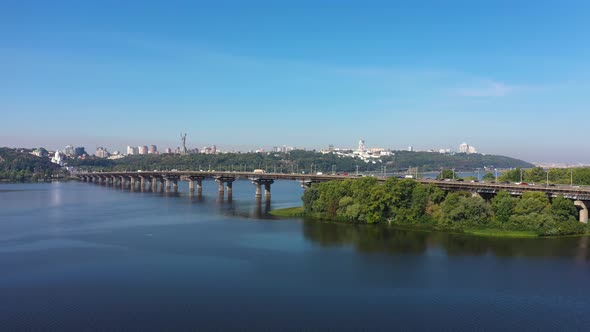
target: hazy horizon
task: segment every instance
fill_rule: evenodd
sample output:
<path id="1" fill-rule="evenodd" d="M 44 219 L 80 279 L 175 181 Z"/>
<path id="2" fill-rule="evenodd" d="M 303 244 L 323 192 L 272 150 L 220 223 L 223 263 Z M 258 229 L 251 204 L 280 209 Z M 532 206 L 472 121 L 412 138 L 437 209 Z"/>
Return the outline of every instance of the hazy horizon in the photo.
<path id="1" fill-rule="evenodd" d="M 156 145 L 159 153 L 164 153 L 165 149 L 169 147 L 173 150 L 177 147 L 181 146 L 180 140 L 174 144 L 163 145 L 152 142 L 122 145 L 117 143 L 109 144 L 78 144 L 68 143 L 58 146 L 38 144 L 30 145 L 0 145 L 0 147 L 17 148 L 25 148 L 30 149 L 42 147 L 52 151 L 55 150 L 63 151 L 67 145 L 71 145 L 75 147 L 84 147 L 89 155 L 93 155 L 98 147 L 104 147 L 111 153 L 118 151 L 125 155 L 127 146 L 131 146 L 136 147 L 145 145 L 149 147 L 152 144 Z M 324 146 L 305 146 L 290 144 L 263 145 L 257 146 L 245 144 L 224 144 L 220 145 L 210 142 L 199 144 L 189 142 L 191 138 L 187 136 L 187 148 L 190 149 L 198 148 L 200 150 L 204 147 L 216 145 L 218 151 L 227 152 L 248 152 L 263 149 L 267 152 L 272 152 L 271 148 L 285 146 L 290 147 L 294 147 L 298 149 L 313 150 L 317 151 L 328 148 L 328 143 Z M 573 165 L 578 164 L 587 164 L 583 162 L 561 160 L 529 160 L 517 156 L 505 154 L 500 152 L 496 153 L 477 150 L 477 153 L 492 155 L 501 155 L 523 160 L 532 163 L 560 163 Z M 458 152 L 458 143 L 457 146 L 441 147 L 411 146 L 414 151 L 423 152 L 432 149 L 436 151 L 443 148 L 452 150 L 450 152 Z M 399 151 L 401 150 L 406 151 L 410 146 L 371 145 L 369 141 L 366 148 L 381 148 Z M 351 144 L 339 146 L 332 144 L 335 148 L 348 149 L 357 149 L 358 145 L 358 140 L 355 144 Z"/>
<path id="2" fill-rule="evenodd" d="M 246 150 L 285 145 L 319 150 L 330 145 L 353 148 L 362 137 L 369 147 L 455 150 L 464 141 L 482 153 L 504 155 L 532 162 L 590 163 L 584 122 L 589 106 L 586 96 L 590 82 L 588 30 L 590 3 L 573 1 L 559 4 L 500 1 L 488 4 L 465 2 L 432 3 L 422 6 L 382 1 L 347 3 L 334 7 L 307 0 L 288 4 L 269 1 L 235 2 L 176 2 L 156 3 L 103 1 L 99 3 L 58 2 L 29 4 L 16 2 L 3 5 L 0 14 L 0 104 L 4 121 L 0 122 L 0 146 L 62 148 L 66 145 L 84 146 L 91 155 L 99 145 L 124 152 L 127 145 L 157 145 L 160 150 L 179 146 L 179 133 L 188 133 L 187 146 L 194 149 L 213 144 L 223 150 Z"/>

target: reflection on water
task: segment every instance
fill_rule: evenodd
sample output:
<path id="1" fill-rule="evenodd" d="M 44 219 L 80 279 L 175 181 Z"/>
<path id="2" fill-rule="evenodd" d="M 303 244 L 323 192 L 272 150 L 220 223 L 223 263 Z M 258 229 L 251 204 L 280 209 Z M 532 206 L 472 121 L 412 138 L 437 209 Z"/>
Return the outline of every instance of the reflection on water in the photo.
<path id="1" fill-rule="evenodd" d="M 498 239 L 461 235 L 404 230 L 380 226 L 327 223 L 297 219 L 279 219 L 267 214 L 271 209 L 300 205 L 302 191 L 297 182 L 280 181 L 274 182 L 272 200 L 256 200 L 254 188 L 249 181 L 234 181 L 232 198 L 219 196 L 216 182 L 203 181 L 203 195 L 189 192 L 186 183 L 180 183 L 178 191 L 143 191 L 78 183 L 9 185 L 0 190 L 0 309 L 0 330 L 85 330 L 90 322 L 95 330 L 342 330 L 436 330 L 442 328 L 450 330 L 588 330 L 590 305 L 588 237 L 551 239 Z"/>
<path id="2" fill-rule="evenodd" d="M 590 260 L 590 252 L 588 248 L 589 237 L 535 238 L 497 238 L 439 232 L 433 232 L 399 229 L 387 226 L 373 225 L 355 225 L 305 220 L 303 224 L 303 231 L 305 238 L 322 246 L 353 246 L 360 252 L 376 252 L 396 254 L 410 253 L 415 254 L 423 254 L 431 250 L 443 250 L 448 256 L 473 255 L 487 255 L 491 254 L 502 257 L 521 256 L 526 257 L 574 257 L 580 260 Z"/>
<path id="3" fill-rule="evenodd" d="M 363 253 L 416 254 L 426 254 L 442 252 L 449 256 L 476 255 L 476 256 L 491 255 L 502 257 L 569 257 L 578 260 L 590 260 L 589 237 L 535 238 L 497 238 L 458 234 L 401 229 L 380 225 L 361 225 L 304 220 L 302 224 L 303 237 L 313 243 L 325 247 L 350 246 Z M 113 186 L 104 189 L 124 191 L 134 196 L 138 195 L 155 196 L 167 199 L 184 200 L 190 204 L 200 205 L 208 209 L 214 206 L 217 212 L 225 216 L 266 220 L 283 220 L 269 214 L 273 207 L 272 200 L 265 198 L 254 198 L 243 181 L 236 181 L 234 192 L 239 196 L 216 193 L 212 196 L 210 191 L 206 194 L 188 191 L 181 182 L 178 191 L 153 190 L 149 185 L 143 191 L 128 185 L 124 188 Z M 60 186 L 48 191 L 51 205 L 56 206 L 64 205 L 64 191 Z M 52 217 L 57 218 L 61 217 L 61 209 L 48 210 Z M 4 193 L 23 191 L 17 188 L 2 189 Z M 297 193 L 289 193 L 289 197 L 298 200 Z"/>

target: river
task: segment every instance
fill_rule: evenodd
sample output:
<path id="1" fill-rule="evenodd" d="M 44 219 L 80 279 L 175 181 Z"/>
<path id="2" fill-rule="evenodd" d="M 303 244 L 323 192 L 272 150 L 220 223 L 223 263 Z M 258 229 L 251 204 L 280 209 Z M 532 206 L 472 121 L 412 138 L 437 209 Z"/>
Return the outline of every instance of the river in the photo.
<path id="1" fill-rule="evenodd" d="M 272 187 L 272 205 L 256 205 L 253 186 L 248 181 L 235 181 L 233 201 L 218 199 L 216 182 L 205 181 L 203 197 L 189 195 L 186 183 L 181 184 L 179 193 L 132 192 L 86 183 L 0 184 L 0 330 L 127 330 L 330 330 L 535 330 L 590 330 L 590 254 L 588 237 L 549 239 L 496 239 L 440 233 L 399 230 L 381 226 L 351 225 L 300 220 L 278 220 L 266 214 L 269 209 L 300 205 L 302 190 L 297 182 L 277 181 Z"/>

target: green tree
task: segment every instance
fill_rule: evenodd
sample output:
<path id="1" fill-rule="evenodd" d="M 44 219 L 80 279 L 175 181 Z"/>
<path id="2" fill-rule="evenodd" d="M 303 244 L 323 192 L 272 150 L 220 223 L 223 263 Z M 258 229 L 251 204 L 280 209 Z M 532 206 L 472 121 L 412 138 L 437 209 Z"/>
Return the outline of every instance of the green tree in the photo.
<path id="1" fill-rule="evenodd" d="M 551 204 L 550 209 L 550 213 L 556 221 L 561 222 L 566 222 L 570 221 L 574 222 L 578 222 L 576 218 L 578 212 L 572 200 L 567 199 L 562 196 L 559 196 L 554 198 Z"/>
<path id="2" fill-rule="evenodd" d="M 310 213 L 314 212 L 313 209 L 313 203 L 318 199 L 320 195 L 320 191 L 316 187 L 312 185 L 312 187 L 305 190 L 303 195 L 302 198 L 304 210 L 306 213 Z"/>
<path id="3" fill-rule="evenodd" d="M 491 182 L 496 180 L 495 175 L 491 172 L 486 172 L 488 173 L 484 174 L 482 179 L 487 182 Z"/>
<path id="4" fill-rule="evenodd" d="M 505 171 L 502 174 L 499 178 L 499 181 L 506 182 L 504 181 L 513 182 L 520 182 L 521 168 L 516 168 L 516 169 Z"/>
<path id="5" fill-rule="evenodd" d="M 500 191 L 491 201 L 492 205 L 492 209 L 494 216 L 494 220 L 501 223 L 505 223 L 509 222 L 514 210 L 516 203 L 516 199 L 511 196 L 508 192 L 504 191 Z"/>
<path id="6" fill-rule="evenodd" d="M 449 193 L 447 196 L 441 207 L 442 208 L 443 222 L 447 224 L 455 224 L 459 223 L 466 224 L 484 224 L 488 222 L 491 216 L 491 210 L 489 206 L 482 198 L 476 197 L 468 197 L 462 196 L 456 193 Z"/>
<path id="7" fill-rule="evenodd" d="M 535 213 L 540 214 L 546 211 L 550 206 L 549 200 L 546 194 L 542 192 L 525 192 L 522 196 L 518 201 L 514 208 L 514 214 L 524 216 Z"/>
<path id="8" fill-rule="evenodd" d="M 460 178 L 456 172 L 451 169 L 443 169 L 442 174 L 437 175 L 437 179 L 458 179 Z"/>
<path id="9" fill-rule="evenodd" d="M 546 178 L 546 173 L 544 169 L 540 167 L 535 167 L 526 171 L 524 176 L 528 182 L 545 182 Z"/>

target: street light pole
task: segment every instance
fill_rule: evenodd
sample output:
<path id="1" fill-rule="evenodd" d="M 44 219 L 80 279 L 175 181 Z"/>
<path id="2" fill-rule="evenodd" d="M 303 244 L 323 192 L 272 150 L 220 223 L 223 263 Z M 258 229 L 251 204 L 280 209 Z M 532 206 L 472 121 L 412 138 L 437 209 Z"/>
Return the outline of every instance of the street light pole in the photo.
<path id="1" fill-rule="evenodd" d="M 520 181 L 522 184 L 523 180 L 523 169 L 520 169 Z"/>
<path id="2" fill-rule="evenodd" d="M 495 169 L 495 181 L 497 184 L 498 180 L 498 171 L 496 167 Z"/>
<path id="3" fill-rule="evenodd" d="M 452 172 L 452 178 L 454 182 L 455 179 L 455 170 L 453 167 Z"/>
<path id="4" fill-rule="evenodd" d="M 573 186 L 573 168 L 570 168 L 570 186 Z"/>

